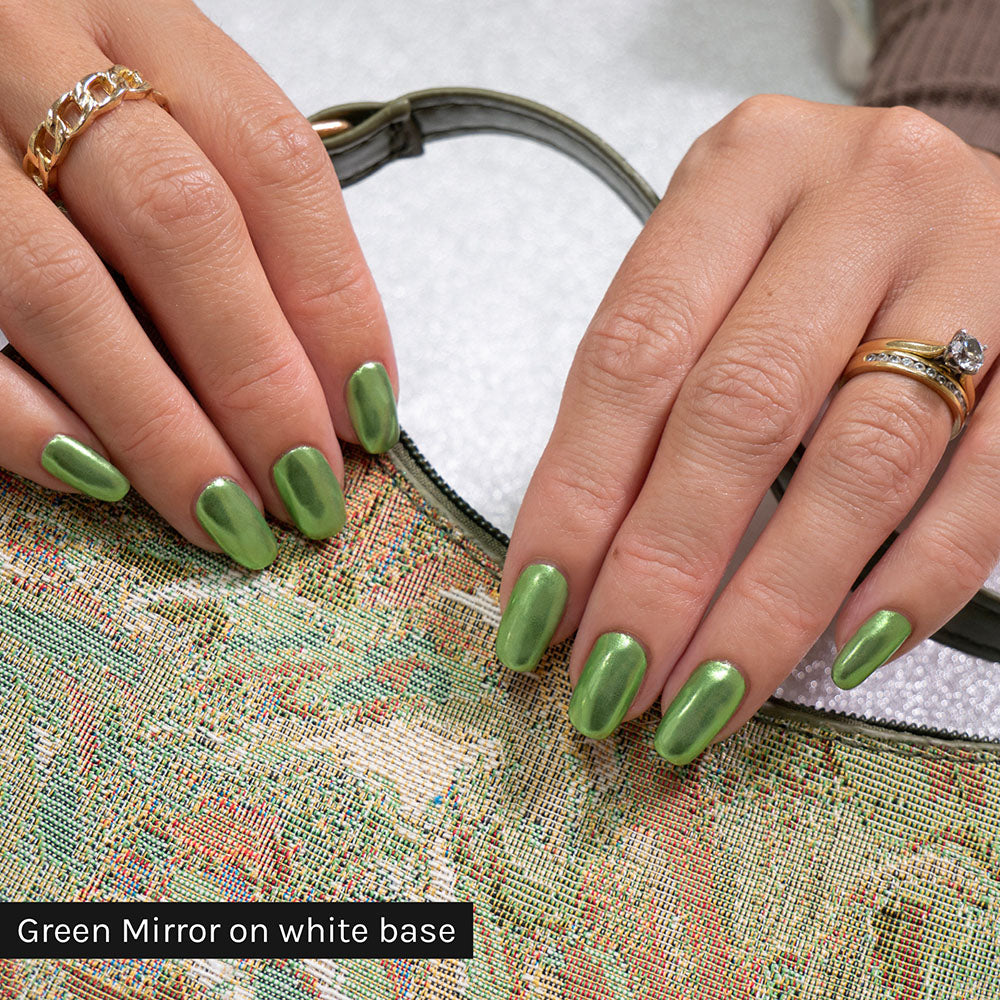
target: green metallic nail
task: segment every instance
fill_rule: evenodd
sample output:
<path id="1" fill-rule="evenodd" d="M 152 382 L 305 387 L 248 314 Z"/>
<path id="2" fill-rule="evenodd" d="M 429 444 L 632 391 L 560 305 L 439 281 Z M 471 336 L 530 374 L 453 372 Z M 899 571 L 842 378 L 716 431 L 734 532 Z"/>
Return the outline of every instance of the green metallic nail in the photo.
<path id="1" fill-rule="evenodd" d="M 106 459 L 89 447 L 77 440 L 65 435 L 56 435 L 45 446 L 40 459 L 42 467 L 55 477 L 93 498 L 111 502 L 121 500 L 130 489 L 130 484 L 123 474 Z"/>
<path id="2" fill-rule="evenodd" d="M 638 690 L 645 672 L 647 663 L 645 654 L 640 644 L 629 635 L 617 632 L 601 634 L 594 644 L 571 698 L 568 709 L 570 721 L 578 731 L 593 739 L 603 739 L 613 732 L 624 717 Z"/>
<path id="3" fill-rule="evenodd" d="M 654 747 L 659 755 L 673 764 L 682 765 L 690 763 L 701 753 L 729 720 L 742 700 L 746 686 L 742 674 L 730 663 L 717 660 L 709 660 L 700 664 L 683 686 L 666 710 L 655 734 Z"/>
<path id="4" fill-rule="evenodd" d="M 502 617 L 496 637 L 496 653 L 501 662 L 510 669 L 522 672 L 533 670 L 545 652 L 564 611 L 568 594 L 568 584 L 561 572 L 551 565 L 539 563 L 527 566 L 518 577 Z"/>
<path id="5" fill-rule="evenodd" d="M 370 362 L 359 367 L 350 378 L 346 388 L 346 402 L 353 426 L 361 444 L 370 453 L 382 453 L 395 445 L 399 439 L 399 427 L 393 390 L 386 370 L 380 363 Z"/>
<path id="6" fill-rule="evenodd" d="M 333 471 L 322 452 L 313 447 L 301 446 L 288 451 L 274 464 L 272 472 L 276 488 L 296 526 L 303 534 L 312 539 L 325 539 L 337 534 L 345 524 L 346 516 L 343 492 Z"/>
<path id="7" fill-rule="evenodd" d="M 854 688 L 890 659 L 912 633 L 912 625 L 904 615 L 890 610 L 880 610 L 867 619 L 847 642 L 836 658 L 831 669 L 832 678 L 835 684 L 842 689 Z"/>
<path id="8" fill-rule="evenodd" d="M 234 481 L 220 477 L 207 485 L 198 497 L 195 508 L 198 520 L 208 533 L 233 560 L 250 569 L 261 569 L 272 563 L 277 554 L 276 542 L 266 521 L 251 499 Z"/>

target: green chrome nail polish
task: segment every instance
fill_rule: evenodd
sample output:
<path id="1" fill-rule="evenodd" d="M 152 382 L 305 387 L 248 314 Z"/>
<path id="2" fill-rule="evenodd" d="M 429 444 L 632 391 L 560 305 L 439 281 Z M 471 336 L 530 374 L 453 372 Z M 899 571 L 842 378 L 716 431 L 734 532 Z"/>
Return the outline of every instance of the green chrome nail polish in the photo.
<path id="1" fill-rule="evenodd" d="M 568 708 L 570 721 L 577 730 L 590 738 L 603 739 L 615 730 L 625 715 L 639 688 L 646 669 L 646 656 L 640 644 L 629 635 L 617 632 L 601 634 L 594 644 L 572 696 Z"/>
<path id="2" fill-rule="evenodd" d="M 346 390 L 346 401 L 352 423 L 361 444 L 369 453 L 381 453 L 395 445 L 399 439 L 399 427 L 393 390 L 386 370 L 380 363 L 370 362 L 359 367 L 349 379 Z"/>
<path id="3" fill-rule="evenodd" d="M 233 560 L 250 569 L 261 569 L 272 563 L 277 554 L 276 542 L 266 521 L 251 499 L 234 481 L 220 477 L 207 485 L 198 498 L 195 507 L 198 520 L 208 533 Z"/>
<path id="4" fill-rule="evenodd" d="M 121 500 L 130 489 L 129 481 L 110 462 L 88 446 L 66 435 L 56 435 L 46 445 L 41 455 L 41 464 L 46 471 L 63 482 L 94 498 L 111 502 Z"/>
<path id="5" fill-rule="evenodd" d="M 673 764 L 683 765 L 691 762 L 704 750 L 732 716 L 744 696 L 746 684 L 740 672 L 729 662 L 709 660 L 700 664 L 683 686 L 666 710 L 655 734 L 654 747 L 659 755 Z"/>
<path id="6" fill-rule="evenodd" d="M 337 534 L 345 524 L 346 516 L 343 492 L 330 465 L 323 454 L 315 447 L 301 446 L 286 452 L 274 465 L 272 471 L 276 487 L 293 521 L 302 533 L 312 539 L 325 539 Z"/>
<path id="7" fill-rule="evenodd" d="M 843 647 L 832 665 L 831 672 L 834 683 L 842 689 L 850 689 L 857 686 L 893 656 L 911 634 L 912 625 L 903 614 L 889 610 L 880 610 L 865 621 Z"/>
<path id="8" fill-rule="evenodd" d="M 518 577 L 502 617 L 496 637 L 496 653 L 501 662 L 510 669 L 522 672 L 533 670 L 545 652 L 564 611 L 568 593 L 568 584 L 561 572 L 551 565 L 538 563 L 527 566 Z"/>

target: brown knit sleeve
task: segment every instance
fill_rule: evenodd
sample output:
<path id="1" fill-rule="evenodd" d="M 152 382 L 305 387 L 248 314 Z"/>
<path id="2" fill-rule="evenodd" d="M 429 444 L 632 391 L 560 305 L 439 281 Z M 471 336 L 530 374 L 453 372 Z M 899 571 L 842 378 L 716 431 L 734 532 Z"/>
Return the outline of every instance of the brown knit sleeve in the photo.
<path id="1" fill-rule="evenodd" d="M 1000 154 L 1000 0 L 876 0 L 877 46 L 866 81 L 856 99 L 859 104 L 875 106 L 907 105 L 919 108 L 953 130 L 971 144 Z"/>

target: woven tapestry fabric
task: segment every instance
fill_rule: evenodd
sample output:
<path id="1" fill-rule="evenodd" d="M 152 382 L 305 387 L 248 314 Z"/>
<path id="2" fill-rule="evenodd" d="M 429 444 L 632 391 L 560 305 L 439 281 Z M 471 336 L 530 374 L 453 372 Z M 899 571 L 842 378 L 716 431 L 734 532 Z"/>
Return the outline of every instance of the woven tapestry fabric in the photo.
<path id="1" fill-rule="evenodd" d="M 991 1000 L 1000 994 L 1000 746 L 950 743 L 856 727 L 849 732 L 808 714 L 771 710 L 685 769 L 669 768 L 652 751 L 653 717 L 637 720 L 603 743 L 582 738 L 568 724 L 567 644 L 553 650 L 535 675 L 507 673 L 493 657 L 499 568 L 386 459 L 347 453 L 348 526 L 334 541 L 313 544 L 276 524 L 280 557 L 256 575 L 190 546 L 134 496 L 113 507 L 50 492 L 0 472 L 0 755 L 0 900 L 233 901 L 472 900 L 475 910 L 474 958 L 467 960 L 29 960 L 0 962 L 0 997 L 261 1000 L 384 998 L 842 998 L 846 1000 Z"/>

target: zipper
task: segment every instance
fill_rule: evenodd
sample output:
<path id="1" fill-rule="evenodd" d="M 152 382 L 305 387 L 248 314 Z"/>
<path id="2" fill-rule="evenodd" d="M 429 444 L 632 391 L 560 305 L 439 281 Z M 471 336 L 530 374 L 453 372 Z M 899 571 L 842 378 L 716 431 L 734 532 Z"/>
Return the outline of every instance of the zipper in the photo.
<path id="1" fill-rule="evenodd" d="M 493 560 L 502 564 L 510 541 L 509 536 L 481 515 L 445 481 L 422 453 L 405 430 L 401 430 L 399 443 L 386 454 L 419 493 L 435 507 L 447 513 L 465 535 L 469 537 Z"/>
<path id="2" fill-rule="evenodd" d="M 429 504 L 447 515 L 465 536 L 469 537 L 485 554 L 498 564 L 502 564 L 510 541 L 509 536 L 478 512 L 446 482 L 419 449 L 405 430 L 401 430 L 399 443 L 388 452 L 387 457 Z M 885 739 L 911 742 L 915 741 L 944 742 L 951 748 L 966 746 L 970 749 L 987 749 L 1000 751 L 1000 744 L 989 739 L 962 731 L 901 722 L 878 717 L 821 709 L 773 697 L 760 708 L 764 715 L 790 721 L 817 722 L 841 732 L 859 734 L 869 730 L 869 734 Z"/>

